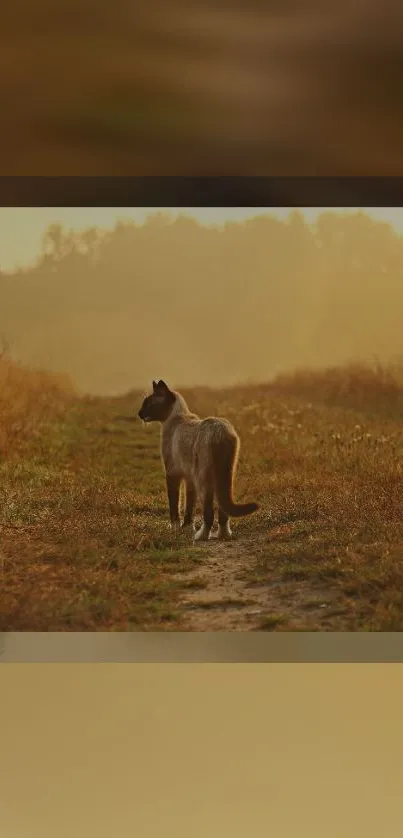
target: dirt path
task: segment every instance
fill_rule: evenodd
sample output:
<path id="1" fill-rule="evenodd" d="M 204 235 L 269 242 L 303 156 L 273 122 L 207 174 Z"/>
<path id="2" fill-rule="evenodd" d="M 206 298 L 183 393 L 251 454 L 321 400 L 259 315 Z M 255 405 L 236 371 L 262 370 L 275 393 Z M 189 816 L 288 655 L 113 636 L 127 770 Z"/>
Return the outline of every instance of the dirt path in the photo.
<path id="1" fill-rule="evenodd" d="M 212 538 L 205 546 L 205 561 L 195 570 L 175 577 L 189 584 L 181 602 L 184 615 L 184 629 L 190 631 L 246 631 L 308 628 L 332 631 L 332 617 L 340 616 L 344 609 L 337 608 L 336 601 L 341 594 L 335 586 L 318 584 L 305 580 L 286 580 L 273 559 L 272 573 L 268 582 L 255 581 L 256 560 L 264 545 L 263 536 L 235 536 L 231 541 L 223 542 Z"/>

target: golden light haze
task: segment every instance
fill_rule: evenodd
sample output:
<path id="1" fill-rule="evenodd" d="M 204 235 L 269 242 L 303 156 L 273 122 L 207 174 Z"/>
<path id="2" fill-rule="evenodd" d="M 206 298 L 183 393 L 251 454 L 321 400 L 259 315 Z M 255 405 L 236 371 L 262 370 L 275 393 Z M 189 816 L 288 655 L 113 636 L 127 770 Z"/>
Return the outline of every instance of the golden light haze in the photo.
<path id="1" fill-rule="evenodd" d="M 11 356 L 22 363 L 69 374 L 81 391 L 110 395 L 148 386 L 151 378 L 164 376 L 172 386 L 223 385 L 248 380 L 267 380 L 278 373 L 299 366 L 311 367 L 377 358 L 384 362 L 403 354 L 403 342 L 400 313 L 403 300 L 403 240 L 399 230 L 373 213 L 322 210 L 314 221 L 299 210 L 277 217 L 271 212 L 208 225 L 186 213 L 176 216 L 163 210 L 138 221 L 121 220 L 106 228 L 94 224 L 74 230 L 56 223 L 48 227 L 35 263 L 0 274 L 0 329 L 10 346 Z"/>
<path id="2" fill-rule="evenodd" d="M 403 824 L 401 804 L 403 733 L 401 721 L 403 666 L 390 664 L 213 664 L 93 665 L 60 664 L 6 665 L 0 671 L 3 716 L 2 745 L 0 755 L 2 833 L 9 838 L 78 838 L 140 835 L 144 838 L 264 838 L 272 834 L 279 838 L 358 838 L 401 837 Z"/>

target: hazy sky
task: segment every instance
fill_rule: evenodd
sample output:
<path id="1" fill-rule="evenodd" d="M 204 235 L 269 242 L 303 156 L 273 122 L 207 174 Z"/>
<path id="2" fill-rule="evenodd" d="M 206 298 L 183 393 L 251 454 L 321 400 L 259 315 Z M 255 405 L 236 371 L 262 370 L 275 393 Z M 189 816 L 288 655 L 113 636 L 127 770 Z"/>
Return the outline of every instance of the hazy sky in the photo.
<path id="1" fill-rule="evenodd" d="M 402 720 L 403 666 L 390 664 L 127 664 L 4 664 L 0 669 L 0 688 L 3 717 L 0 754 L 0 819 L 3 838 L 134 838 L 267 838 L 268 834 L 280 838 L 400 838 L 403 828 L 402 798 L 403 730 Z"/>
<path id="2" fill-rule="evenodd" d="M 0 268 L 5 270 L 31 262 L 39 252 L 42 235 L 49 223 L 59 222 L 68 228 L 78 229 L 93 226 L 108 228 L 115 226 L 117 218 L 129 218 L 141 222 L 151 213 L 162 210 L 174 213 L 188 213 L 205 223 L 222 223 L 228 220 L 238 220 L 258 214 L 269 213 L 284 217 L 291 211 L 287 208 L 173 208 L 49 208 L 44 207 L 34 208 L 4 208 L 0 209 Z M 365 210 L 376 218 L 391 222 L 400 233 L 403 233 L 403 208 L 365 208 Z M 309 220 L 313 221 L 322 208 L 302 209 Z M 358 208 L 341 208 L 335 211 L 348 212 L 356 212 Z"/>

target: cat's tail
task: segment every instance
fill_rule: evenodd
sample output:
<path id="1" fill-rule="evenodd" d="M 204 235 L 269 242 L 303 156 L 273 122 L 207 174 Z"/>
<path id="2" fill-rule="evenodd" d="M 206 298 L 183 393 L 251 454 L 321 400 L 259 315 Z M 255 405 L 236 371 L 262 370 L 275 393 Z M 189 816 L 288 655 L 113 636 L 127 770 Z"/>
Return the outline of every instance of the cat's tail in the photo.
<path id="1" fill-rule="evenodd" d="M 234 501 L 233 496 L 233 479 L 238 455 L 239 443 L 237 438 L 230 436 L 215 442 L 213 452 L 213 469 L 215 490 L 217 498 L 218 504 L 225 514 L 231 517 L 241 517 L 249 515 L 253 513 L 259 509 L 259 505 L 254 502 L 239 504 Z"/>

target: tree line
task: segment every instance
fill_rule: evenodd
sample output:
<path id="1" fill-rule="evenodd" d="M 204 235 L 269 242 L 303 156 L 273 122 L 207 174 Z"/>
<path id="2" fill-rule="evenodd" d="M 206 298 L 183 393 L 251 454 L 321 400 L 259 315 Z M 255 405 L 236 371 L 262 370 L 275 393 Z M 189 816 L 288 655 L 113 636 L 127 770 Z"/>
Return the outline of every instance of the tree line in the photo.
<path id="1" fill-rule="evenodd" d="M 0 331 L 5 334 L 15 356 L 22 362 L 68 373 L 85 391 L 115 393 L 146 384 L 151 377 L 162 376 L 176 384 L 221 384 L 253 379 L 265 380 L 284 370 L 302 366 L 318 366 L 374 357 L 387 360 L 403 353 L 403 342 L 400 311 L 403 300 L 403 238 L 391 226 L 366 215 L 323 211 L 314 225 L 308 223 L 301 212 L 295 210 L 284 220 L 269 214 L 218 226 L 206 226 L 191 217 L 155 212 L 142 225 L 119 220 L 113 230 L 90 228 L 76 233 L 54 223 L 45 231 L 40 252 L 34 265 L 0 274 Z"/>

